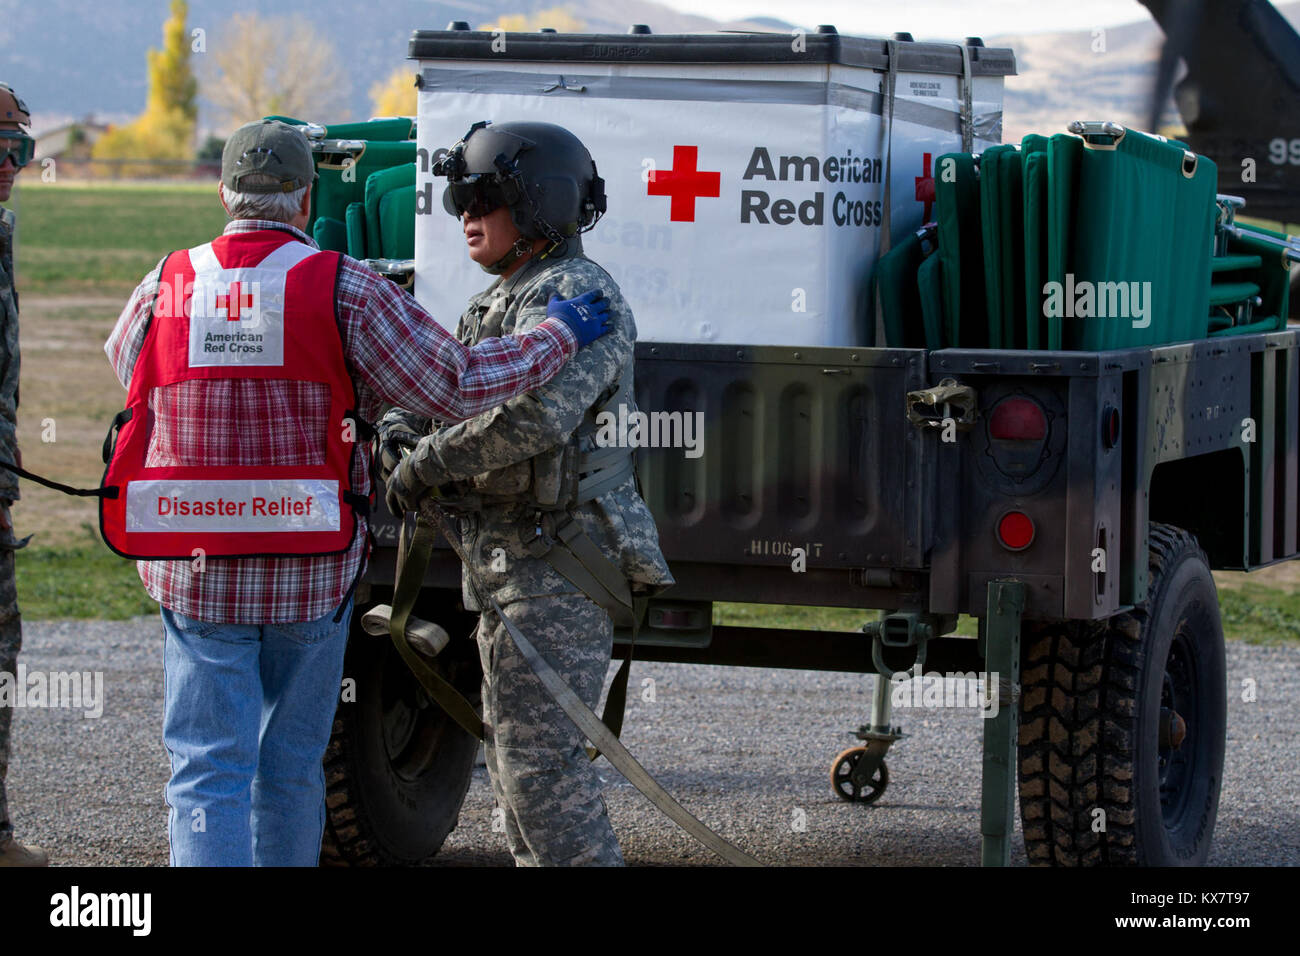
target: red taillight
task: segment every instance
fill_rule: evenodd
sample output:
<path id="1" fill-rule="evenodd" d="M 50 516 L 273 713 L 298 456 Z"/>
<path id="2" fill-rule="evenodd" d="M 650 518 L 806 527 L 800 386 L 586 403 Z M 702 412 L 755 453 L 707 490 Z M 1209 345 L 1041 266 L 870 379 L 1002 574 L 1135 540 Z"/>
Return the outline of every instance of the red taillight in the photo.
<path id="1" fill-rule="evenodd" d="M 1031 399 L 1022 397 L 1012 397 L 1003 400 L 994 408 L 989 420 L 989 434 L 992 439 L 1022 440 L 1044 440 L 1047 434 L 1047 422 L 1043 409 Z"/>
<path id="2" fill-rule="evenodd" d="M 1115 447 L 1119 439 L 1120 433 L 1120 414 L 1118 409 L 1112 406 L 1106 406 L 1103 412 L 1102 420 L 1103 424 L 1103 443 L 1107 449 Z"/>
<path id="3" fill-rule="evenodd" d="M 1003 546 L 1011 550 L 1022 550 L 1026 548 L 1032 543 L 1035 532 L 1034 524 L 1031 518 L 1022 512 L 1016 511 L 1010 511 L 1003 515 L 998 523 L 997 530 L 998 537 Z"/>

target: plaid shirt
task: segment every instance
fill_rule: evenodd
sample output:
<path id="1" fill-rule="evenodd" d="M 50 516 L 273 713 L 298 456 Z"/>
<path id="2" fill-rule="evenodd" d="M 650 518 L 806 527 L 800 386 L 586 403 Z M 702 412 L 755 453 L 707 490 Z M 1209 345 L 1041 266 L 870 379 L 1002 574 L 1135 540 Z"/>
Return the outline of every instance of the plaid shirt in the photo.
<path id="1" fill-rule="evenodd" d="M 336 312 L 361 417 L 373 422 L 387 402 L 445 421 L 465 420 L 548 381 L 577 350 L 577 339 L 564 323 L 550 319 L 526 335 L 487 340 L 470 350 L 445 331 L 413 298 L 346 255 L 340 259 Z M 290 464 L 320 459 L 319 439 L 328 416 L 328 388 L 319 384 L 268 380 L 234 379 L 197 381 L 155 390 L 149 399 L 155 422 L 146 464 L 216 465 L 271 462 Z M 311 621 L 338 607 L 359 572 L 366 551 L 367 527 L 363 519 L 358 534 L 347 552 L 322 557 L 208 559 L 203 571 L 195 571 L 190 560 L 138 561 L 139 573 L 148 591 L 162 606 L 196 619 L 227 624 Z M 134 291 L 104 348 L 123 386 L 128 386 L 148 329 L 163 262 Z M 316 248 L 314 241 L 286 223 L 240 219 L 227 224 L 224 235 L 277 228 Z M 370 449 L 362 442 L 352 462 L 352 485 L 358 492 L 369 493 Z M 238 422 L 260 422 L 252 438 L 238 430 Z"/>

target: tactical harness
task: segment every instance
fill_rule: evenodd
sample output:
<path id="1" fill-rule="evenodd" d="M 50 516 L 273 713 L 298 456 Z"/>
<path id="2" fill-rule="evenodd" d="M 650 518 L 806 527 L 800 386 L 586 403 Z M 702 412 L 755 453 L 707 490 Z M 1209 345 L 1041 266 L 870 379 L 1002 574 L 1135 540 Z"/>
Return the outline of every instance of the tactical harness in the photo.
<path id="1" fill-rule="evenodd" d="M 445 509 L 467 515 L 491 505 L 517 505 L 533 511 L 533 519 L 520 540 L 531 556 L 546 560 L 553 569 L 608 612 L 615 625 L 636 631 L 642 616 L 621 569 L 608 558 L 577 521 L 572 511 L 613 490 L 635 474 L 635 450 L 618 444 L 582 451 L 582 445 L 594 440 L 600 413 L 632 403 L 632 369 L 630 361 L 621 371 L 617 381 L 590 406 L 569 441 L 559 449 L 537 455 L 560 454 L 560 482 L 555 494 L 540 495 L 535 477 L 523 491 L 506 495 L 468 490 L 459 482 L 459 493 L 441 497 L 440 504 Z M 519 285 L 546 258 L 542 255 L 502 283 L 497 294 L 504 299 L 500 307 L 508 308 Z M 484 313 L 493 306 L 480 305 Z"/>
<path id="2" fill-rule="evenodd" d="M 634 596 L 622 570 L 595 543 L 576 518 L 574 510 L 616 488 L 635 475 L 634 449 L 618 446 L 577 451 L 584 439 L 594 434 L 598 413 L 630 399 L 629 374 L 624 373 L 617 384 L 586 412 L 584 420 L 562 451 L 562 491 L 555 502 L 538 501 L 532 483 L 527 491 L 514 495 L 497 495 L 473 492 L 438 498 L 440 508 L 458 517 L 467 517 L 488 504 L 524 504 L 534 515 L 521 534 L 521 542 L 532 557 L 545 560 L 553 569 L 607 613 L 616 626 L 631 630 L 631 640 L 607 697 L 604 722 L 616 736 L 621 730 L 636 638 L 648 599 Z M 589 749 L 593 761 L 600 750 Z"/>

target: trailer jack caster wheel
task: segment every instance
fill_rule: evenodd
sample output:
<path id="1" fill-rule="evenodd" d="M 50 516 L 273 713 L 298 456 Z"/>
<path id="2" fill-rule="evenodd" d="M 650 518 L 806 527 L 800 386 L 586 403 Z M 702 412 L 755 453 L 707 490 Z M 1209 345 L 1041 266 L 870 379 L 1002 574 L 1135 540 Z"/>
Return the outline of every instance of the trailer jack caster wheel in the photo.
<path id="1" fill-rule="evenodd" d="M 866 764 L 858 771 L 859 764 L 869 748 L 860 746 L 847 749 L 836 758 L 831 769 L 832 788 L 836 796 L 846 801 L 855 802 L 873 803 L 886 791 L 889 777 L 886 764 L 881 758 L 874 770 L 868 774 Z"/>

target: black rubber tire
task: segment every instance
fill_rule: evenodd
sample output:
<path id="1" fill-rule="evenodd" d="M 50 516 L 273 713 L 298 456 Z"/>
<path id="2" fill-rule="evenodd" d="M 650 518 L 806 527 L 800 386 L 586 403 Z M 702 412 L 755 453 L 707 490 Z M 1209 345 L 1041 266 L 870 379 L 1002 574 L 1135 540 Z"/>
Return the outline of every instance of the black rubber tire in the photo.
<path id="1" fill-rule="evenodd" d="M 1019 739 L 1019 791 L 1024 840 L 1031 865 L 1200 865 L 1207 861 L 1216 821 L 1223 766 L 1226 722 L 1226 665 L 1216 588 L 1205 555 L 1192 535 L 1172 526 L 1152 523 L 1150 530 L 1150 577 L 1146 602 L 1103 623 L 1068 622 L 1026 631 L 1022 663 L 1022 700 Z M 1179 749 L 1160 748 L 1161 704 L 1170 705 L 1187 721 L 1187 736 Z"/>
<path id="2" fill-rule="evenodd" d="M 855 793 L 850 789 L 847 793 L 844 788 L 846 784 L 852 789 L 851 775 L 857 764 L 866 752 L 866 747 L 853 747 L 842 752 L 832 763 L 830 774 L 832 790 L 837 798 L 850 802 L 873 803 L 881 797 L 888 787 L 889 775 L 886 762 L 882 759 L 867 787 Z M 848 772 L 842 774 L 842 768 Z"/>
<path id="3" fill-rule="evenodd" d="M 455 825 L 468 788 L 479 743 L 427 698 L 389 640 L 366 635 L 356 623 L 368 606 L 357 608 L 345 666 L 345 678 L 355 679 L 355 702 L 340 702 L 324 762 L 327 791 L 327 818 L 321 856 L 322 866 L 416 865 L 434 857 Z M 481 676 L 475 641 L 463 639 L 476 616 L 444 610 L 439 612 L 423 608 L 416 613 L 445 626 L 454 639 L 438 660 L 444 664 L 444 675 L 478 708 Z M 387 710 L 389 738 L 384 729 Z"/>

